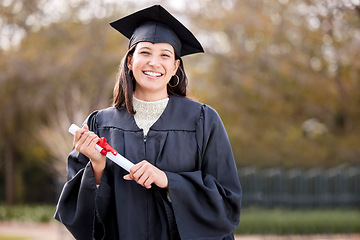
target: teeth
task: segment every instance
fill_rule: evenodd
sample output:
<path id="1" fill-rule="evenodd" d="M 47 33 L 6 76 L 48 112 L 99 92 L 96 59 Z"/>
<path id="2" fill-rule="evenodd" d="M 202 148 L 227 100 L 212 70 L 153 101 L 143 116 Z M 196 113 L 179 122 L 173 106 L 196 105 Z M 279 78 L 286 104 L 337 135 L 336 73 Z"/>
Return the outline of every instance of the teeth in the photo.
<path id="1" fill-rule="evenodd" d="M 143 72 L 147 75 L 149 75 L 155 77 L 159 77 L 163 74 L 154 72 L 150 72 L 146 71 L 148 72 Z"/>

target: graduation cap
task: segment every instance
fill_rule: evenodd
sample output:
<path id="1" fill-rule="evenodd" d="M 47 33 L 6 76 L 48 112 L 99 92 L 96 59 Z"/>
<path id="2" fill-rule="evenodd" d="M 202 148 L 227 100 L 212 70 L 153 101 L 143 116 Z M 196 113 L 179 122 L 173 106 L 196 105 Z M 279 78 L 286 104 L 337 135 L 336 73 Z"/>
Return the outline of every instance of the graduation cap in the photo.
<path id="1" fill-rule="evenodd" d="M 188 29 L 166 10 L 161 5 L 154 5 L 154 6 L 141 10 L 110 23 L 110 25 L 129 39 L 130 39 L 129 48 L 139 42 L 145 41 L 155 43 L 168 43 L 173 46 L 176 54 L 181 57 L 187 55 L 196 53 L 205 52 L 199 42 L 195 37 Z"/>

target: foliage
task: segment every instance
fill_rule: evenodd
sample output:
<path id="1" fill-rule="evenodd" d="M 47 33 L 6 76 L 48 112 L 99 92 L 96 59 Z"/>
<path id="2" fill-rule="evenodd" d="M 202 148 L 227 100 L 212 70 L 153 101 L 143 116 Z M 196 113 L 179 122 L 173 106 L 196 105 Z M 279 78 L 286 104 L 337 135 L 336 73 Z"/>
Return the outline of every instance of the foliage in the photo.
<path id="1" fill-rule="evenodd" d="M 119 47 L 126 48 L 119 43 L 115 35 L 111 37 L 98 38 L 94 37 L 98 35 L 107 36 L 111 29 L 102 27 L 109 24 L 107 19 L 89 21 L 87 25 L 80 21 L 64 18 L 62 22 L 58 22 L 32 29 L 27 28 L 26 21 L 15 20 L 20 16 L 16 15 L 9 17 L 5 11 L 1 16 L 17 26 L 14 31 L 19 28 L 27 30 L 26 35 L 20 45 L 6 50 L 0 57 L 0 66 L 2 70 L 0 78 L 0 110 L 2 114 L 0 124 L 4 127 L 0 128 L 0 147 L 1 153 L 0 169 L 4 176 L 5 188 L 1 188 L 0 195 L 5 195 L 9 204 L 23 200 L 30 201 L 25 195 L 26 189 L 35 189 L 22 176 L 34 174 L 31 163 L 41 167 L 39 176 L 43 176 L 41 190 L 49 192 L 56 187 L 46 188 L 48 184 L 47 175 L 52 173 L 53 177 L 52 182 L 63 182 L 66 178 L 66 157 L 71 148 L 71 138 L 66 131 L 71 122 L 81 124 L 89 113 L 95 109 L 108 106 L 115 77 L 116 65 L 120 62 Z M 17 1 L 19 7 L 9 5 L 10 12 L 19 11 L 10 8 L 27 8 L 27 4 Z M 31 12 L 38 17 L 42 17 L 39 12 Z M 7 190 L 4 194 L 1 189 Z M 35 4 L 36 0 L 30 3 Z"/>
<path id="2" fill-rule="evenodd" d="M 242 210 L 241 220 L 239 225 L 234 234 L 263 234 L 286 235 L 325 234 L 358 233 L 360 229 L 360 213 L 359 209 L 307 209 L 297 210 L 281 208 L 270 209 L 254 208 L 246 208 Z"/>
<path id="3" fill-rule="evenodd" d="M 325 234 L 358 233 L 360 228 L 360 213 L 359 209 L 310 209 L 302 210 L 281 208 L 267 209 L 266 208 L 242 208 L 241 220 L 239 225 L 234 234 L 273 234 L 277 235 L 304 234 Z M 9 206 L 0 204 L 0 221 L 33 222 L 47 222 L 51 221 L 56 207 L 52 205 L 23 205 Z"/>
<path id="4" fill-rule="evenodd" d="M 319 166 L 328 167 L 344 163 L 352 164 L 359 163 L 360 107 L 360 61 L 358 57 L 360 49 L 359 6 L 349 1 L 254 0 L 250 1 L 222 0 L 193 1 L 183 0 L 172 9 L 172 1 L 165 1 L 166 7 L 181 17 L 204 45 L 207 55 L 185 56 L 184 61 L 190 80 L 191 96 L 217 108 L 226 126 L 238 166 L 254 165 L 260 167 L 280 165 L 287 167 L 310 167 Z M 114 1 L 70 1 L 10 0 L 0 2 L 0 113 L 0 184 L 6 186 L 0 188 L 0 199 L 7 197 L 9 203 L 28 201 L 35 186 L 40 191 L 55 191 L 57 182 L 63 182 L 66 178 L 66 157 L 71 148 L 72 138 L 66 131 L 71 122 L 80 125 L 93 110 L 109 106 L 118 65 L 127 48 L 127 40 L 110 28 L 108 23 L 134 8 L 138 9 L 149 5 L 150 1 L 141 4 L 123 0 L 121 5 Z M 186 8 L 189 3 L 192 7 Z"/>
<path id="5" fill-rule="evenodd" d="M 19 205 L 11 206 L 0 204 L 0 221 L 6 221 L 29 222 L 48 222 L 53 219 L 54 212 L 55 208 L 53 205 Z"/>
<path id="6" fill-rule="evenodd" d="M 209 1 L 198 3 L 203 11 L 193 12 L 193 20 L 200 29 L 198 33 L 207 47 L 207 57 L 191 58 L 191 66 L 197 70 L 193 76 L 192 89 L 202 100 L 214 106 L 220 113 L 226 125 L 236 158 L 239 166 L 255 165 L 263 167 L 281 165 L 287 167 L 301 166 L 305 167 L 322 166 L 333 166 L 343 163 L 353 164 L 358 163 L 360 153 L 358 149 L 360 129 L 357 123 L 360 121 L 359 100 L 360 75 L 359 44 L 360 40 L 359 25 L 359 6 L 341 1 L 297 1 L 259 0 L 242 2 L 241 1 Z M 304 126 L 310 119 L 317 122 L 310 130 Z M 322 130 L 317 132 L 319 125 Z"/>

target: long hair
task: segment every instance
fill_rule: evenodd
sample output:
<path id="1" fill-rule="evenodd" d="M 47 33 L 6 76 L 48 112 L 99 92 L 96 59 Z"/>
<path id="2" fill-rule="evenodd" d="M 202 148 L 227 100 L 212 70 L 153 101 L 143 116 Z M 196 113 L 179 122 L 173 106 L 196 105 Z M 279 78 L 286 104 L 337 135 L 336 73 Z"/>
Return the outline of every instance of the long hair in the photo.
<path id="1" fill-rule="evenodd" d="M 118 69 L 117 80 L 114 88 L 113 95 L 113 106 L 120 109 L 126 108 L 128 112 L 132 115 L 136 114 L 133 107 L 133 96 L 135 89 L 136 83 L 132 71 L 130 71 L 128 67 L 128 63 L 129 55 L 133 56 L 136 46 L 136 44 L 130 48 L 122 59 Z M 181 96 L 185 97 L 187 93 L 187 89 L 188 81 L 184 68 L 182 59 L 176 55 L 174 59 L 179 59 L 180 63 L 176 73 L 177 77 L 173 76 L 170 80 L 167 89 L 168 95 L 172 95 Z"/>

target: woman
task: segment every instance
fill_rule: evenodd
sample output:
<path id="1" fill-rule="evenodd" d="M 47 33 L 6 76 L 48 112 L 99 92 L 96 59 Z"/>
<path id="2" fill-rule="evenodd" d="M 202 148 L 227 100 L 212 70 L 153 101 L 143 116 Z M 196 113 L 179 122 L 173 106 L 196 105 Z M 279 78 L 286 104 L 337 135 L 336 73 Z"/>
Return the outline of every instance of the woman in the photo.
<path id="1" fill-rule="evenodd" d="M 117 84 L 114 89 L 114 106 L 92 113 L 85 122 L 83 128 L 75 132 L 74 147 L 68 158 L 68 180 L 60 197 L 54 217 L 64 224 L 76 239 L 125 239 L 129 240 L 148 239 L 154 240 L 171 239 L 234 239 L 233 232 L 239 223 L 241 194 L 241 189 L 231 148 L 226 132 L 218 114 L 211 107 L 186 98 L 186 90 L 187 80 L 181 58 L 182 56 L 203 51 L 201 45 L 188 30 L 161 6 L 157 5 L 140 11 L 111 23 L 113 27 L 130 39 L 129 49 L 120 65 Z M 106 137 L 110 145 L 135 164 L 128 173 L 95 150 L 95 144 L 99 141 L 99 137 Z"/>

